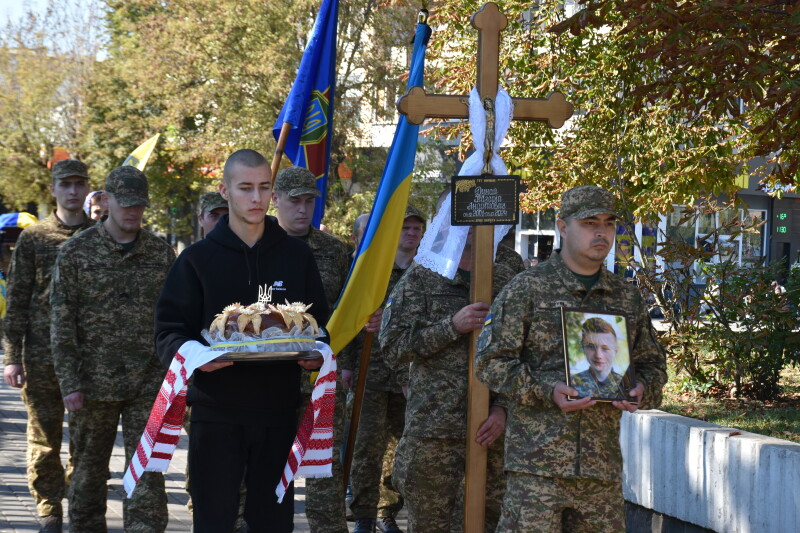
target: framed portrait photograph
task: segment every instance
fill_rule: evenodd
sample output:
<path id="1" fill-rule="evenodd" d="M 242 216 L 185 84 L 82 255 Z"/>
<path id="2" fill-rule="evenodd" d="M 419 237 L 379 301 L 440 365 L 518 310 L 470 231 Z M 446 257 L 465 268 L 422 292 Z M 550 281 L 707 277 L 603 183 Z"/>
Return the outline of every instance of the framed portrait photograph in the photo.
<path id="1" fill-rule="evenodd" d="M 634 367 L 630 357 L 628 328 L 625 316 L 620 313 L 587 309 L 561 307 L 562 326 L 567 384 L 578 391 L 578 396 L 569 398 L 574 400 L 588 396 L 599 401 L 631 400 L 629 393 L 636 385 Z"/>

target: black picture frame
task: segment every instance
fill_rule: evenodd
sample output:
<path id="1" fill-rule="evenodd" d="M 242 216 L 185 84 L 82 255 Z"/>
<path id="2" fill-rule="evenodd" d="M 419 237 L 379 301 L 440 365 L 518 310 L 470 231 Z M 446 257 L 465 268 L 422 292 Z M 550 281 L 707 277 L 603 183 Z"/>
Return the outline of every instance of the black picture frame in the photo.
<path id="1" fill-rule="evenodd" d="M 569 386 L 577 390 L 579 394 L 568 399 L 574 400 L 589 396 L 596 400 L 606 402 L 625 400 L 636 403 L 629 393 L 636 386 L 634 366 L 630 351 L 630 339 L 627 318 L 623 313 L 595 309 L 562 307 L 561 312 L 566 381 Z"/>

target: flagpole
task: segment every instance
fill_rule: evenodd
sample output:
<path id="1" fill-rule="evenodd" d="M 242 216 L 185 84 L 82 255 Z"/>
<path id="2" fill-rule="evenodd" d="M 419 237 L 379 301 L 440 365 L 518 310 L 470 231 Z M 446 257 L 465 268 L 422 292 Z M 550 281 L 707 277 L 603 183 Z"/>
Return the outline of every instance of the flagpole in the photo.
<path id="1" fill-rule="evenodd" d="M 354 403 L 345 451 L 344 466 L 344 486 L 346 487 L 348 484 L 354 451 L 354 447 L 365 391 L 366 380 L 371 354 L 374 332 L 366 332 L 360 358 L 359 371 L 355 392 Z"/>
<path id="2" fill-rule="evenodd" d="M 292 125 L 286 122 L 285 121 L 282 125 L 271 167 L 273 183 L 281 162 L 281 161 Z"/>

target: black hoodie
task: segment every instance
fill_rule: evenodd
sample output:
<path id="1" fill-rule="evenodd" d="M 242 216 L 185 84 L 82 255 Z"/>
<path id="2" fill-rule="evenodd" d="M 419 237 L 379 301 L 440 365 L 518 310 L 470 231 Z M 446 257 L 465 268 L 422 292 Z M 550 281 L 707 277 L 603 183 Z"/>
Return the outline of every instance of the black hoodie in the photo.
<path id="1" fill-rule="evenodd" d="M 155 340 L 157 353 L 164 365 L 168 367 L 181 345 L 188 340 L 197 340 L 206 344 L 200 336 L 201 330 L 209 327 L 215 315 L 232 303 L 251 304 L 258 300 L 260 286 L 273 286 L 273 303 L 300 302 L 312 305 L 309 311 L 322 327 L 327 322 L 329 312 L 319 272 L 309 247 L 300 240 L 289 236 L 272 217 L 266 217 L 264 235 L 251 249 L 230 228 L 226 214 L 205 239 L 190 246 L 180 254 L 169 273 L 157 304 L 155 316 Z M 192 407 L 192 419 L 243 424 L 294 424 L 296 408 L 300 399 L 300 366 L 295 362 L 236 362 L 231 366 L 212 372 L 195 371 L 193 385 L 189 388 L 187 400 Z"/>

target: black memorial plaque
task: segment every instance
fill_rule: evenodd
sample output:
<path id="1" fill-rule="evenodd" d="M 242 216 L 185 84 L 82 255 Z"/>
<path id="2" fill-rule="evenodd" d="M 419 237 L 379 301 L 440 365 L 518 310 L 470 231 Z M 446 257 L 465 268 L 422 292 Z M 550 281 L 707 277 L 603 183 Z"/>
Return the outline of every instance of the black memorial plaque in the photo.
<path id="1" fill-rule="evenodd" d="M 492 225 L 514 225 L 518 224 L 520 184 L 520 177 L 515 175 L 511 176 L 503 176 L 483 175 L 481 176 L 457 176 L 452 179 L 452 225 L 459 226 Z"/>

